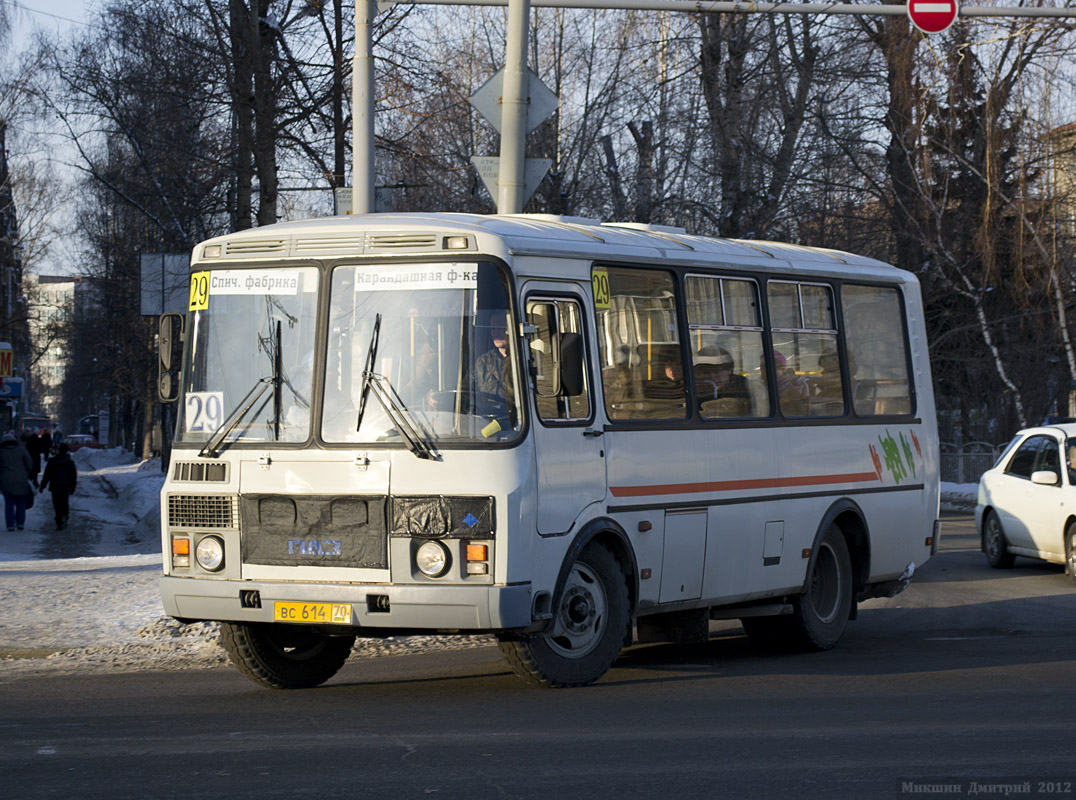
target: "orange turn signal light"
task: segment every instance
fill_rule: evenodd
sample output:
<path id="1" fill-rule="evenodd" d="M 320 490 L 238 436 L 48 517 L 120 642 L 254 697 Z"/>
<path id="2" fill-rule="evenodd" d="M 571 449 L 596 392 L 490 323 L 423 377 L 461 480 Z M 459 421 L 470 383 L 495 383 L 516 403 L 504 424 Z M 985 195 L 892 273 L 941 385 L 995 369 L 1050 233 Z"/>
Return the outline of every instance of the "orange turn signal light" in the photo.
<path id="1" fill-rule="evenodd" d="M 190 555 L 190 539 L 185 537 L 174 537 L 172 540 L 172 553 L 175 555 Z"/>
<path id="2" fill-rule="evenodd" d="M 466 561 L 484 561 L 488 560 L 488 549 L 487 545 L 481 544 L 466 544 Z"/>

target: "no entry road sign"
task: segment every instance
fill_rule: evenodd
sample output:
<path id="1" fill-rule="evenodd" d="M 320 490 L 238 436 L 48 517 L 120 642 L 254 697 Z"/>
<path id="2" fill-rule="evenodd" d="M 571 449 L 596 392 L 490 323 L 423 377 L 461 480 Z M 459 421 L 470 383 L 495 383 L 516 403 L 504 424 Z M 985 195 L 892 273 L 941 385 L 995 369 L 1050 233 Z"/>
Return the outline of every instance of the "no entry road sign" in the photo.
<path id="1" fill-rule="evenodd" d="M 908 0 L 907 7 L 907 13 L 912 23 L 921 31 L 929 34 L 942 32 L 948 29 L 956 19 L 958 11 L 956 0 Z"/>

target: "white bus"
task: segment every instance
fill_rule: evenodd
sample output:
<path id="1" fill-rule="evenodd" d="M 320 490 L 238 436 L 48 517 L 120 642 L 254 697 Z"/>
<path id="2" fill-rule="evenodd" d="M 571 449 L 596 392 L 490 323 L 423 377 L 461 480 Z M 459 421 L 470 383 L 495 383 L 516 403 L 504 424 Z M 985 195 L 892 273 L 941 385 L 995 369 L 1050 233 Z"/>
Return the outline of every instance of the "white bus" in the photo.
<path id="1" fill-rule="evenodd" d="M 278 224 L 208 240 L 194 249 L 181 374 L 175 376 L 168 341 L 178 328 L 176 318 L 162 318 L 162 399 L 179 401 L 178 425 L 162 498 L 163 603 L 181 621 L 220 620 L 223 644 L 239 671 L 266 687 L 293 688 L 320 685 L 342 667 L 356 638 L 425 633 L 493 633 L 515 673 L 536 684 L 561 687 L 596 681 L 632 641 L 705 640 L 711 619 L 740 619 L 749 638 L 763 645 L 824 650 L 835 645 L 863 599 L 899 592 L 937 547 L 939 498 L 936 424 L 919 287 L 914 276 L 877 261 L 831 250 L 687 235 L 684 230 L 560 217 L 376 214 Z"/>

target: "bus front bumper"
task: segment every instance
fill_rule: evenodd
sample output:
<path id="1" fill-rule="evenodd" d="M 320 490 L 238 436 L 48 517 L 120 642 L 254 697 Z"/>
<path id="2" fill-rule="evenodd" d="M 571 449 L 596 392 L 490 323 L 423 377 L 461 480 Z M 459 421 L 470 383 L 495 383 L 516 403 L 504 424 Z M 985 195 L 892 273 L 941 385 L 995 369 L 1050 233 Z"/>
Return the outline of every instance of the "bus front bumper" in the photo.
<path id="1" fill-rule="evenodd" d="M 351 606 L 350 625 L 359 628 L 481 631 L 525 628 L 531 624 L 531 587 L 529 583 L 504 586 L 406 585 L 346 585 L 319 583 L 287 583 L 217 580 L 163 576 L 159 582 L 165 613 L 182 620 L 199 621 L 265 622 L 282 621 L 275 616 L 278 603 L 327 604 L 346 604 Z"/>

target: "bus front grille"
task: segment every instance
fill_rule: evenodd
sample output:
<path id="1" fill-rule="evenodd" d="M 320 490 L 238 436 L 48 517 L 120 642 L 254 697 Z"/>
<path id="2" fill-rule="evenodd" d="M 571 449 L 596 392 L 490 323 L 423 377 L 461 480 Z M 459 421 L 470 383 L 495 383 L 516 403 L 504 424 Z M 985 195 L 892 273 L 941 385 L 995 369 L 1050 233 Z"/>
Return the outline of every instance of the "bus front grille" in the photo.
<path id="1" fill-rule="evenodd" d="M 233 495 L 168 495 L 168 523 L 170 527 L 224 529 L 236 529 L 238 521 L 238 498 Z"/>

